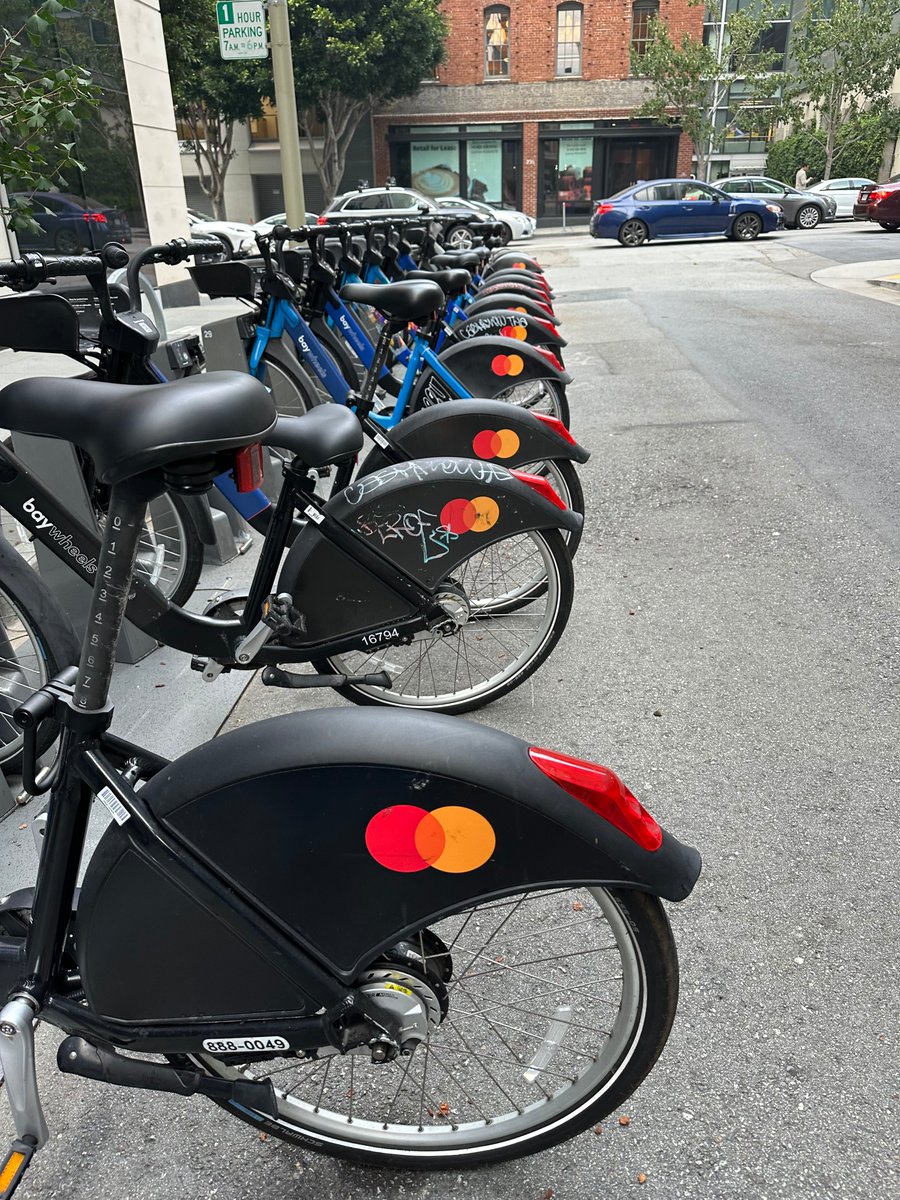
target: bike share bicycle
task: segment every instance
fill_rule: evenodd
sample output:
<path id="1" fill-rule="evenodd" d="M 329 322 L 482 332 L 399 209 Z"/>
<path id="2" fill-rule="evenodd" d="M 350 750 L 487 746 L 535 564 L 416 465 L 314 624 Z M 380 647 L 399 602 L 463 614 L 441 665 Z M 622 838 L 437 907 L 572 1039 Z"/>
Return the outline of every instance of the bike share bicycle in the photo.
<path id="1" fill-rule="evenodd" d="M 127 406 L 112 386 L 83 381 L 35 381 L 0 391 L 0 424 L 16 428 L 27 402 L 31 427 L 70 439 L 87 451 L 111 494 L 102 545 L 95 551 L 70 534 L 69 554 L 92 559 L 93 597 L 79 664 L 46 684 L 15 713 L 24 735 L 25 785 L 36 794 L 51 789 L 37 884 L 0 902 L 0 1056 L 17 1137 L 0 1168 L 1 1200 L 8 1200 L 47 1133 L 35 1071 L 34 1020 L 65 1033 L 56 1058 L 60 1070 L 110 1084 L 209 1097 L 258 1129 L 304 1146 L 370 1163 L 432 1168 L 478 1165 L 544 1149 L 589 1126 L 625 1100 L 651 1069 L 669 1034 L 677 1000 L 677 955 L 660 897 L 678 901 L 690 893 L 700 870 L 699 854 L 662 830 L 612 772 L 491 730 L 434 714 L 348 709 L 275 718 L 229 733 L 170 763 L 112 735 L 108 691 L 116 641 L 136 580 L 132 573 L 144 507 L 163 488 L 198 492 L 228 468 L 249 487 L 244 467 L 276 424 L 272 397 L 250 377 L 226 374 L 131 390 Z M 75 887 L 93 796 L 115 816 Z M 49 721 L 63 733 L 50 780 L 36 778 L 41 731 Z M 3 458 L 0 485 L 7 492 L 19 467 Z M 0 282 L 15 276 L 16 265 L 2 264 Z"/>
<path id="2" fill-rule="evenodd" d="M 248 597 L 224 597 L 200 616 L 177 608 L 139 577 L 135 581 L 127 615 L 137 626 L 164 644 L 189 652 L 206 679 L 213 680 L 224 670 L 264 668 L 263 683 L 287 687 L 333 686 L 357 702 L 464 712 L 502 696 L 530 676 L 551 652 L 566 625 L 574 593 L 571 565 L 559 529 L 577 530 L 582 521 L 547 494 L 546 483 L 490 463 L 447 456 L 399 463 L 358 480 L 326 502 L 316 495 L 309 470 L 337 466 L 355 456 L 363 443 L 360 423 L 351 411 L 326 405 L 301 418 L 280 418 L 266 440 L 292 451 Z M 98 537 L 63 509 L 45 484 L 0 446 L 0 505 L 81 577 L 91 583 L 99 551 Z M 35 659 L 39 681 L 64 657 L 21 594 L 4 592 L 28 651 L 0 664 L 10 697 L 27 695 L 35 677 L 26 670 Z M 146 389 L 77 380 L 54 380 L 53 391 L 80 418 L 127 404 L 139 428 Z M 34 401 L 48 385 L 28 379 L 3 391 L 9 428 L 42 436 L 65 436 L 66 423 L 51 429 L 35 417 Z M 192 376 L 181 385 L 198 418 L 214 419 L 218 396 L 241 385 L 244 377 L 230 373 L 211 383 L 207 376 Z M 7 279 L 34 282 L 37 277 L 102 271 L 100 260 L 84 258 L 47 263 L 33 255 L 19 264 L 5 264 Z M 126 338 L 146 319 L 139 314 L 116 314 Z M 312 663 L 315 674 L 299 674 L 281 669 L 295 663 Z M 422 303 L 421 284 L 401 305 Z M 403 320 L 428 313 L 404 307 Z M 307 518 L 297 532 L 295 512 Z M 255 463 L 241 464 L 252 476 Z M 425 284 L 428 305 L 435 297 Z"/>

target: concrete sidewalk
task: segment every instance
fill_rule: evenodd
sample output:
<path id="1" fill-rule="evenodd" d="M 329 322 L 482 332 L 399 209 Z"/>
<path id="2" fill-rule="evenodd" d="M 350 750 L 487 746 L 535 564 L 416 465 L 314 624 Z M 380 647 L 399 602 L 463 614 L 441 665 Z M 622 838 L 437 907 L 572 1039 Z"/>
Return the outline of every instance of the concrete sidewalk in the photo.
<path id="1" fill-rule="evenodd" d="M 813 281 L 828 287 L 893 303 L 900 304 L 900 257 L 891 259 L 847 263 L 814 272 L 811 277 Z M 879 292 L 872 289 L 886 289 Z"/>

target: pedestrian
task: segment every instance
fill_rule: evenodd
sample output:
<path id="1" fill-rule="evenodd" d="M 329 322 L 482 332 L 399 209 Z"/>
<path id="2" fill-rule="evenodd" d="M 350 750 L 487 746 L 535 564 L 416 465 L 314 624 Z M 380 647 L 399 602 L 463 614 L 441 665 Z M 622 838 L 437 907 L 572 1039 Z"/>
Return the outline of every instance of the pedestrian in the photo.
<path id="1" fill-rule="evenodd" d="M 808 164 L 804 163 L 797 171 L 795 177 L 795 187 L 799 190 L 805 190 L 809 185 L 810 181 L 810 177 L 808 173 Z"/>

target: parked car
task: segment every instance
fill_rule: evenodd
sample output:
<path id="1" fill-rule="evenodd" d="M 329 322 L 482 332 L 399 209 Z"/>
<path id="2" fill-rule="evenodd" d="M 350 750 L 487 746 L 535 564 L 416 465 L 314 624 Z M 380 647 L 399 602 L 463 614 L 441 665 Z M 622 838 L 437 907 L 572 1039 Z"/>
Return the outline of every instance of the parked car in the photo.
<path id="1" fill-rule="evenodd" d="M 767 177 L 747 176 L 717 180 L 715 186 L 732 196 L 759 198 L 777 204 L 783 209 L 785 216 L 785 225 L 790 228 L 813 229 L 822 221 L 834 220 L 837 210 L 837 202 L 830 196 L 811 191 L 802 191 L 776 180 Z"/>
<path id="2" fill-rule="evenodd" d="M 503 243 L 508 244 L 511 239 L 523 239 L 532 237 L 535 231 L 535 221 L 521 211 L 495 207 L 479 200 L 457 197 L 440 198 L 437 202 L 441 209 L 468 208 L 480 219 L 502 223 L 508 232 L 503 235 Z"/>
<path id="3" fill-rule="evenodd" d="M 224 259 L 246 256 L 257 252 L 254 229 L 250 224 L 216 219 L 198 210 L 188 208 L 188 220 L 192 236 L 215 239 L 222 243 Z"/>
<path id="4" fill-rule="evenodd" d="M 267 234 L 271 233 L 273 228 L 278 225 L 286 224 L 287 218 L 285 211 L 262 219 L 253 224 L 251 227 L 255 233 L 263 234 Z M 318 220 L 318 215 L 307 211 L 304 215 L 306 225 L 315 225 Z"/>
<path id="5" fill-rule="evenodd" d="M 109 207 L 94 200 L 67 193 L 35 192 L 30 197 L 26 194 L 17 194 L 15 198 L 30 200 L 33 218 L 39 226 L 39 230 L 17 232 L 17 241 L 21 250 L 49 250 L 61 255 L 77 255 L 85 250 L 100 249 L 107 241 L 132 242 L 132 231 L 124 210 Z"/>
<path id="6" fill-rule="evenodd" d="M 780 207 L 760 199 L 731 197 L 712 186 L 695 180 L 679 178 L 643 182 L 623 190 L 608 199 L 598 201 L 590 223 L 590 234 L 596 238 L 617 238 L 623 246 L 638 246 L 651 239 L 673 237 L 691 238 L 717 236 L 746 241 L 782 228 L 784 216 Z"/>
<path id="7" fill-rule="evenodd" d="M 896 232 L 900 227 L 900 181 L 882 184 L 874 184 L 861 190 L 853 210 L 854 220 L 868 220 L 876 222 L 885 230 Z"/>
<path id="8" fill-rule="evenodd" d="M 806 190 L 810 192 L 827 195 L 836 201 L 837 208 L 836 217 L 852 217 L 856 200 L 859 192 L 862 188 L 875 186 L 875 181 L 863 178 L 837 178 L 817 183 Z"/>
<path id="9" fill-rule="evenodd" d="M 469 248 L 474 244 L 475 238 L 468 226 L 483 219 L 481 214 L 461 205 L 441 207 L 415 189 L 389 185 L 373 188 L 362 188 L 337 196 L 318 218 L 320 224 L 335 221 L 370 220 L 388 220 L 392 217 L 411 217 L 430 213 L 456 216 L 459 220 L 445 227 L 443 241 L 449 248 Z"/>

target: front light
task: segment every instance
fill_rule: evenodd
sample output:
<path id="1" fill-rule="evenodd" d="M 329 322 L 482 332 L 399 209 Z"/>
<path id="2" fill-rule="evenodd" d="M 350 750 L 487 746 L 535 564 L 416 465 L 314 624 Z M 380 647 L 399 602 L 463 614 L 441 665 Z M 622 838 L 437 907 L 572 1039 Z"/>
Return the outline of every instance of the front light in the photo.
<path id="1" fill-rule="evenodd" d="M 782 215 L 783 211 L 780 206 L 773 204 L 766 204 L 766 209 L 771 212 L 777 215 Z"/>

